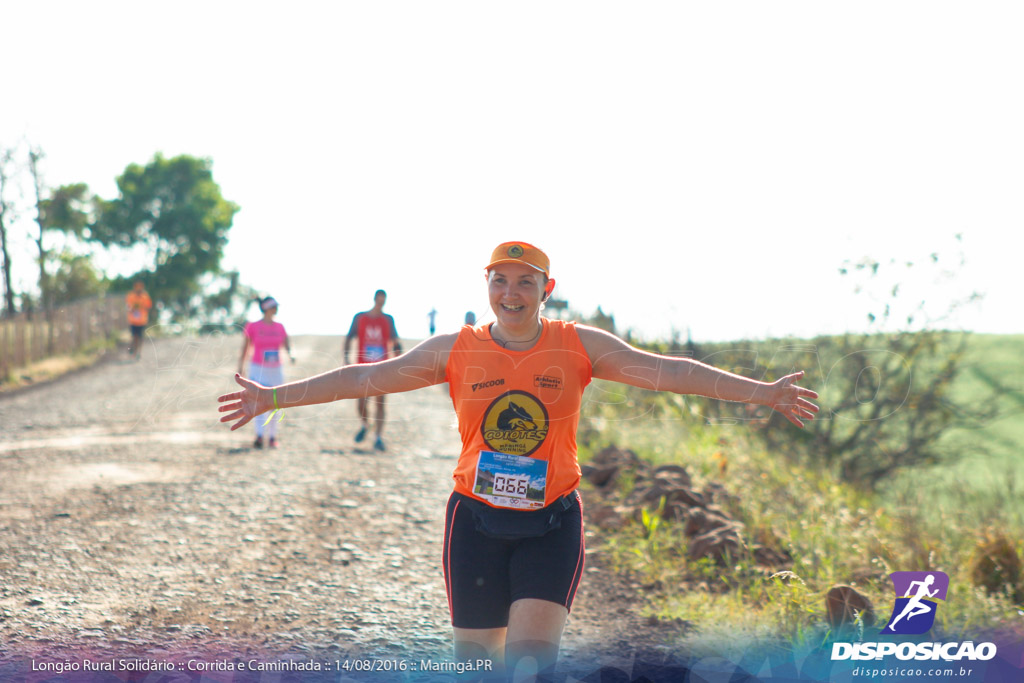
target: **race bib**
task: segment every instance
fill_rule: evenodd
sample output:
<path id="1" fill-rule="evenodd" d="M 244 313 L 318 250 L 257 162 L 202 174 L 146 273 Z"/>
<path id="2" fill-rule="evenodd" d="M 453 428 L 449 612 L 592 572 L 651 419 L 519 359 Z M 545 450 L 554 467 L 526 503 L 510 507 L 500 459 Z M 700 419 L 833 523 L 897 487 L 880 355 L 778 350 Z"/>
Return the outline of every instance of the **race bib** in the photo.
<path id="1" fill-rule="evenodd" d="M 497 507 L 528 510 L 544 507 L 546 488 L 547 461 L 534 458 L 491 451 L 480 451 L 473 488 L 474 493 Z"/>
<path id="2" fill-rule="evenodd" d="M 263 353 L 263 364 L 275 364 L 279 363 L 280 359 L 279 350 L 265 350 Z"/>
<path id="3" fill-rule="evenodd" d="M 384 346 L 371 345 L 364 348 L 364 357 L 371 362 L 375 362 L 385 358 L 386 350 Z"/>
<path id="4" fill-rule="evenodd" d="M 129 320 L 133 323 L 140 324 L 142 320 L 143 316 L 143 312 L 139 309 L 132 309 L 129 314 Z"/>

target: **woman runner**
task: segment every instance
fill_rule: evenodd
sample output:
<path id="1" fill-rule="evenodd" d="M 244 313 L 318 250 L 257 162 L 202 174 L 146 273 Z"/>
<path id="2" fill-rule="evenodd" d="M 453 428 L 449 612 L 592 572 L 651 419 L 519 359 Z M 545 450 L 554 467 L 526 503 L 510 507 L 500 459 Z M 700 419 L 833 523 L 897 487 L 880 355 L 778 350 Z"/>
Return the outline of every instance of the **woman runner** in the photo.
<path id="1" fill-rule="evenodd" d="M 244 329 L 244 338 L 238 366 L 238 376 L 244 376 L 244 363 L 250 347 L 253 351 L 249 366 L 249 378 L 255 383 L 271 386 L 283 383 L 283 375 L 280 352 L 282 346 L 286 349 L 293 364 L 295 360 L 291 353 L 289 338 L 282 324 L 273 320 L 279 307 L 277 301 L 270 296 L 257 300 L 263 316 L 261 320 L 247 323 Z M 260 414 L 255 422 L 255 434 L 254 447 L 260 449 L 264 444 L 264 434 L 269 439 L 268 448 L 277 448 L 277 430 L 280 414 L 273 415 L 269 421 Z"/>
<path id="2" fill-rule="evenodd" d="M 489 300 L 496 321 L 427 339 L 399 357 L 377 363 L 346 366 L 307 379 L 273 387 L 235 376 L 243 390 L 220 396 L 222 419 L 236 429 L 268 410 L 413 390 L 448 381 L 463 444 L 446 513 L 443 565 L 454 634 L 454 656 L 462 662 L 487 657 L 504 666 L 512 679 L 553 673 L 561 636 L 583 569 L 583 534 L 575 435 L 583 390 L 593 377 L 659 391 L 670 391 L 769 406 L 800 427 L 819 409 L 808 400 L 818 395 L 793 383 L 804 373 L 795 373 L 769 383 L 744 378 L 689 359 L 659 355 L 636 349 L 610 333 L 585 325 L 542 318 L 540 313 L 556 282 L 549 277 L 549 259 L 543 251 L 523 241 L 499 244 L 485 269 Z"/>

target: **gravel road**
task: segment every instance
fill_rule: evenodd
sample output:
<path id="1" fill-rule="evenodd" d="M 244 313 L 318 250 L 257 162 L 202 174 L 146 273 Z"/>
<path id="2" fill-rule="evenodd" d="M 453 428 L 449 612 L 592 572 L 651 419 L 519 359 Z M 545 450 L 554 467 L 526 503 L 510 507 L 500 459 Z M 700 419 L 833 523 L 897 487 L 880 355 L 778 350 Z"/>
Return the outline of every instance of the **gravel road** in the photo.
<path id="1" fill-rule="evenodd" d="M 444 507 L 459 446 L 451 403 L 443 386 L 389 397 L 385 455 L 352 443 L 358 425 L 353 401 L 287 411 L 276 451 L 251 448 L 251 426 L 233 433 L 217 421 L 215 396 L 232 389 L 240 336 L 148 340 L 140 363 L 116 357 L 51 384 L 0 397 L 0 679 L 53 680 L 55 669 L 39 671 L 44 662 L 176 662 L 273 661 L 343 663 L 357 657 L 449 660 L 450 628 L 440 562 Z M 632 590 L 590 553 L 587 571 L 563 640 L 561 669 L 569 677 L 611 666 L 627 672 L 638 651 L 655 652 L 672 633 L 639 617 Z M 292 340 L 298 363 L 285 369 L 287 379 L 318 373 L 338 364 L 341 338 L 299 337 Z M 166 680 L 243 680 L 242 675 L 200 673 L 178 667 Z M 109 680 L 165 680 L 125 664 Z M 324 680 L 339 680 L 357 673 L 334 670 Z M 396 680 L 416 678 L 407 671 L 392 673 Z"/>

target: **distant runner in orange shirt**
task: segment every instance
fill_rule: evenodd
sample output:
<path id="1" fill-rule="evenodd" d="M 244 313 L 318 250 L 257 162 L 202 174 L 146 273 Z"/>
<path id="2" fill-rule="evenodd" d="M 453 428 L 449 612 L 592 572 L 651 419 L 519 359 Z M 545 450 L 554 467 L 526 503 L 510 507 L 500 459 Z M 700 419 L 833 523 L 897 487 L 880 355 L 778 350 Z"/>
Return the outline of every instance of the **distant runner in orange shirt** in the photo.
<path id="1" fill-rule="evenodd" d="M 563 629 L 583 571 L 584 541 L 575 436 L 583 389 L 593 377 L 650 389 L 770 406 L 797 426 L 814 417 L 816 393 L 794 384 L 803 373 L 790 374 L 770 383 L 745 378 L 684 357 L 665 356 L 636 349 L 608 332 L 589 326 L 543 318 L 540 313 L 556 282 L 549 277 L 549 259 L 543 251 L 525 242 L 505 242 L 495 249 L 485 270 L 489 299 L 496 321 L 429 338 L 398 358 L 344 367 L 310 378 L 271 388 L 235 376 L 243 390 L 220 396 L 222 420 L 237 429 L 269 408 L 309 405 L 344 399 L 408 391 L 447 382 L 456 412 L 462 445 L 446 514 L 443 562 L 457 661 L 492 659 L 514 680 L 552 675 Z"/>
<path id="2" fill-rule="evenodd" d="M 152 307 L 152 302 L 144 287 L 144 283 L 140 280 L 136 280 L 133 285 L 133 290 L 126 295 L 127 317 L 131 332 L 131 344 L 128 356 L 139 360 L 141 356 L 141 349 L 143 334 L 148 323 L 149 311 Z"/>

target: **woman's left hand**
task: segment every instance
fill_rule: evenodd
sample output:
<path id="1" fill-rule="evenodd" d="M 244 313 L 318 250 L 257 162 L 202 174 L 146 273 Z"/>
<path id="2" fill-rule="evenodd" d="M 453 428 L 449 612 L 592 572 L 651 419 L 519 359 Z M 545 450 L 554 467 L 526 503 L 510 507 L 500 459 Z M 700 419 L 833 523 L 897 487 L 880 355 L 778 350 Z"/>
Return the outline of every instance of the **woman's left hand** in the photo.
<path id="1" fill-rule="evenodd" d="M 805 372 L 801 371 L 783 377 L 769 385 L 767 394 L 768 398 L 765 404 L 783 416 L 798 427 L 804 427 L 804 421 L 812 420 L 818 411 L 818 406 L 810 402 L 808 398 L 814 399 L 818 398 L 818 394 L 812 390 L 797 386 L 794 382 L 803 377 Z"/>

